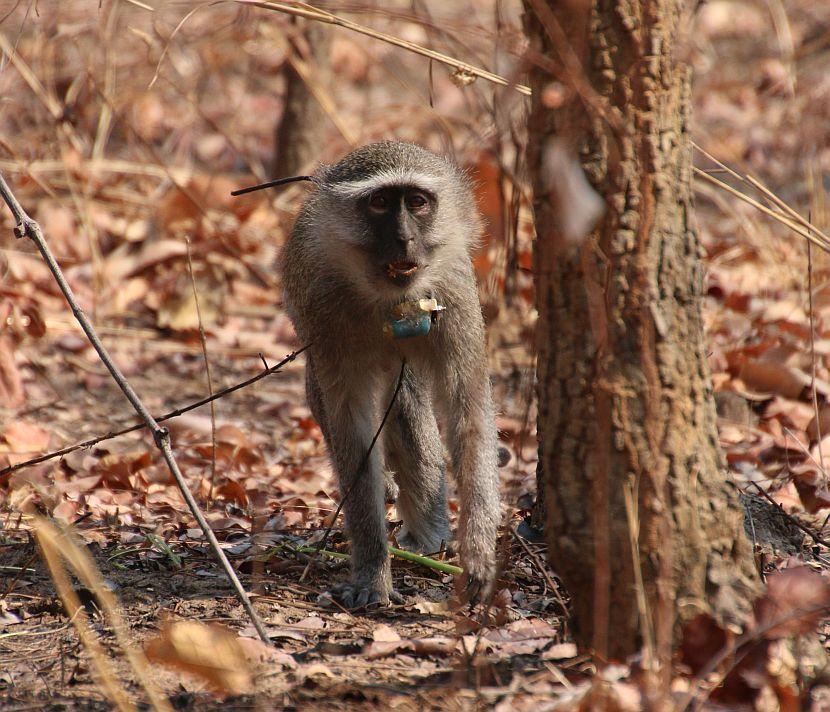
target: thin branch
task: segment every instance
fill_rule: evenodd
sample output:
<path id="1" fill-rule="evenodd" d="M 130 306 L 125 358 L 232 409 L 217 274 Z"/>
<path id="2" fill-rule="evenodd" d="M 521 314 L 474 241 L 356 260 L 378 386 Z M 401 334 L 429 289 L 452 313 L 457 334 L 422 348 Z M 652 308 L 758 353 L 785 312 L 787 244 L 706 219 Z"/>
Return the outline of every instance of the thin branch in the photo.
<path id="1" fill-rule="evenodd" d="M 265 369 L 251 378 L 219 391 L 214 394 L 185 406 L 176 409 L 156 418 L 154 422 L 161 423 L 203 406 L 236 391 L 246 387 L 268 376 L 278 372 L 288 363 L 294 361 L 299 354 L 306 350 L 309 346 L 303 346 L 273 366 Z M 26 467 L 65 455 L 78 450 L 90 447 L 100 442 L 143 429 L 148 427 L 146 422 L 140 422 L 117 431 L 110 432 L 70 446 L 12 465 L 0 470 L 0 478 Z"/>
<path id="2" fill-rule="evenodd" d="M 555 596 L 564 616 L 566 622 L 570 615 L 567 605 L 563 599 L 560 592 L 559 587 L 550 573 L 547 567 L 537 554 L 533 551 L 525 540 L 514 527 L 509 529 L 514 538 L 534 563 Z"/>
<path id="3" fill-rule="evenodd" d="M 218 541 L 190 491 L 173 454 L 169 431 L 158 424 L 110 356 L 78 302 L 62 271 L 51 253 L 38 223 L 30 218 L 11 191 L 2 174 L 0 174 L 0 193 L 15 219 L 14 235 L 19 238 L 26 236 L 34 242 L 50 270 L 73 313 L 90 342 L 125 396 L 153 434 L 153 438 L 178 486 L 187 505 L 203 532 L 209 544 L 263 642 L 270 645 L 270 639 L 260 619 L 233 568 L 222 550 Z"/>
<path id="4" fill-rule="evenodd" d="M 747 181 L 758 190 L 771 202 L 779 208 L 792 219 L 803 226 L 809 231 L 815 232 L 821 239 L 830 244 L 830 237 L 802 216 L 793 208 L 753 176 L 747 174 Z"/>
<path id="5" fill-rule="evenodd" d="M 611 106 L 607 98 L 600 95 L 592 86 L 571 40 L 558 20 L 550 4 L 541 0 L 527 0 L 548 37 L 552 48 L 558 55 L 562 66 L 560 71 L 549 57 L 529 48 L 525 50 L 525 55 L 531 62 L 543 64 L 545 69 L 568 85 L 578 94 L 586 106 L 590 107 L 595 111 L 619 134 L 624 130 L 621 113 L 618 107 Z M 587 19 L 590 10 L 587 6 L 584 11 Z"/>

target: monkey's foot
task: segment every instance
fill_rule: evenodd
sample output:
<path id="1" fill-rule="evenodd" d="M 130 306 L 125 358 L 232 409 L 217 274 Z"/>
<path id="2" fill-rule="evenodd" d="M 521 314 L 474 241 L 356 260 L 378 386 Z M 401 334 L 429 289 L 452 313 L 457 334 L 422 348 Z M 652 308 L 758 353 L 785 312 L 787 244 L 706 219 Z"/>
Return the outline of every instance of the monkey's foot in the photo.
<path id="1" fill-rule="evenodd" d="M 394 474 L 390 471 L 386 470 L 384 472 L 384 484 L 385 502 L 388 504 L 394 504 L 397 500 L 400 492 L 399 487 L 394 478 Z"/>
<path id="2" fill-rule="evenodd" d="M 388 606 L 391 602 L 399 604 L 404 602 L 403 596 L 393 589 L 387 591 L 365 583 L 353 583 L 349 582 L 336 585 L 318 597 L 317 602 L 322 605 L 330 605 L 333 600 L 348 609 L 356 609 Z"/>
<path id="3" fill-rule="evenodd" d="M 397 533 L 395 539 L 401 548 L 414 553 L 432 556 L 449 549 L 451 536 L 447 519 L 444 513 L 440 513 L 430 518 L 414 521 L 407 521 L 405 513 L 403 525 Z"/>
<path id="4" fill-rule="evenodd" d="M 449 533 L 445 532 L 443 536 L 437 531 L 429 536 L 421 537 L 416 536 L 404 527 L 396 534 L 395 539 L 401 548 L 409 552 L 426 555 L 435 555 L 443 549 L 447 549 Z"/>

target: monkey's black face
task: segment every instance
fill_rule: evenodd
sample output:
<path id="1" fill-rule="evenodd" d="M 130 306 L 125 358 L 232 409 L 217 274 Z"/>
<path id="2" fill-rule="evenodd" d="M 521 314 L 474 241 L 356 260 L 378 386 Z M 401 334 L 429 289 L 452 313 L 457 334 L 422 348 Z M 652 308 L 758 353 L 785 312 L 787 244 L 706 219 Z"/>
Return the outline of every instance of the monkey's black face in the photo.
<path id="1" fill-rule="evenodd" d="M 404 288 L 412 284 L 428 265 L 431 252 L 434 248 L 426 237 L 430 235 L 435 216 L 436 198 L 429 192 L 413 186 L 389 186 L 377 190 L 364 199 L 361 206 L 368 226 L 369 238 L 366 247 L 371 256 L 380 278 L 386 282 Z"/>

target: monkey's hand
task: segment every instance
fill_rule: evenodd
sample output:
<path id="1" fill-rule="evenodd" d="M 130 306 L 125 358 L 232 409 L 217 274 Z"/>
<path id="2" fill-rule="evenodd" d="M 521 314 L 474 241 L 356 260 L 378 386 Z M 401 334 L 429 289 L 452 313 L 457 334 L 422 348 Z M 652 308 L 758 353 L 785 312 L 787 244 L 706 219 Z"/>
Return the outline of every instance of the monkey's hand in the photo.
<path id="1" fill-rule="evenodd" d="M 350 582 L 336 585 L 318 598 L 318 603 L 325 604 L 327 599 L 336 601 L 348 609 L 356 609 L 387 606 L 391 603 L 403 603 L 404 599 L 397 591 L 365 582 Z"/>
<path id="2" fill-rule="evenodd" d="M 468 604 L 471 608 L 480 602 L 485 602 L 492 584 L 475 575 L 469 574 L 464 574 L 461 580 L 464 585 L 459 597 L 463 604 Z"/>
<path id="3" fill-rule="evenodd" d="M 472 607 L 479 603 L 487 603 L 494 587 L 495 579 L 495 562 L 486 556 L 481 558 L 477 557 L 465 560 L 462 556 L 464 572 L 461 576 L 456 577 L 455 582 L 456 593 L 462 604 L 468 604 Z"/>

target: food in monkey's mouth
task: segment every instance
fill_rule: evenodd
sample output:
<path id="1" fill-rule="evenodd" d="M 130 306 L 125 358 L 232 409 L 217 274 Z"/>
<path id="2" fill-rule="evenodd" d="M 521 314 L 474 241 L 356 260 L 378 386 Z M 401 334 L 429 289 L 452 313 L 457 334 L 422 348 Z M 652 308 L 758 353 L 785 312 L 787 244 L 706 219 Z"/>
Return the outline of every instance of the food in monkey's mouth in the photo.
<path id="1" fill-rule="evenodd" d="M 411 276 L 413 274 L 418 270 L 418 266 L 416 263 L 408 261 L 395 261 L 387 264 L 387 273 L 389 277 Z"/>

